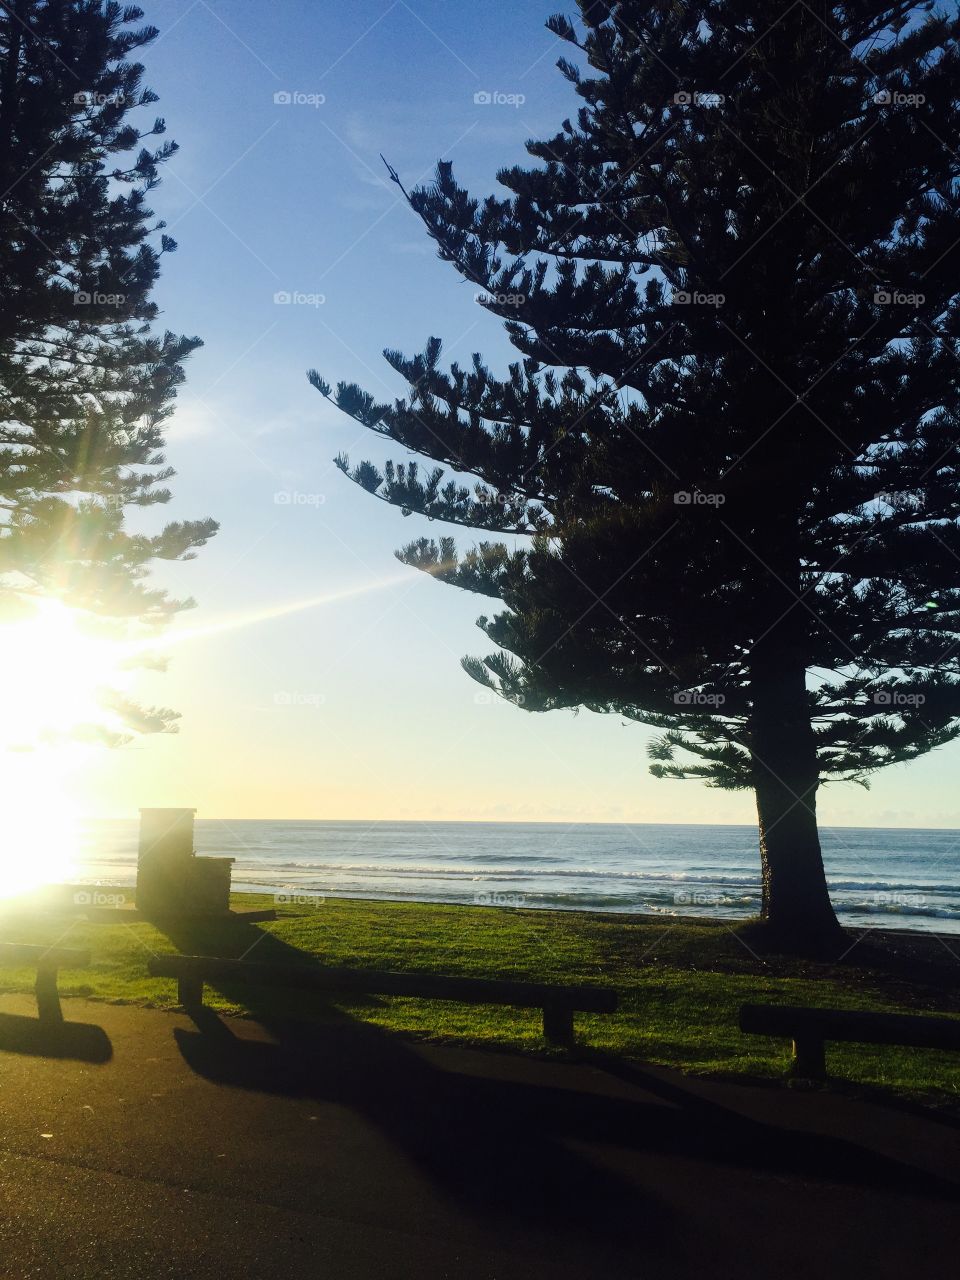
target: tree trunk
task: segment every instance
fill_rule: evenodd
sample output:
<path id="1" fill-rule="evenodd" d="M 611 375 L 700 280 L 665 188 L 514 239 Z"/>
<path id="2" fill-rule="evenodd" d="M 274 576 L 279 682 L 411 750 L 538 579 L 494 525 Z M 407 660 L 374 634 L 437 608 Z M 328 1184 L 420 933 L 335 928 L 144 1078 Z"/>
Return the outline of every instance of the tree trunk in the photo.
<path id="1" fill-rule="evenodd" d="M 751 745 L 758 812 L 762 877 L 762 914 L 775 937 L 793 949 L 816 949 L 842 935 L 828 894 L 817 825 L 816 806 L 819 772 L 806 688 L 804 659 L 794 646 L 773 643 L 759 646 L 753 657 L 751 681 Z"/>

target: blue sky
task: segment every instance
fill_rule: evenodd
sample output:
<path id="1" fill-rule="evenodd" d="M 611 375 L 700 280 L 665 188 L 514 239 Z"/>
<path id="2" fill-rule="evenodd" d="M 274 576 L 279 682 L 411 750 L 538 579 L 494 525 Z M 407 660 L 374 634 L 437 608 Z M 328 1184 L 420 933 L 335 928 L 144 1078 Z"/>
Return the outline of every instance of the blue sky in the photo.
<path id="1" fill-rule="evenodd" d="M 183 711 L 181 734 L 96 757 L 76 780 L 89 812 L 125 816 L 141 805 L 192 805 L 206 817 L 458 818 L 623 821 L 753 821 L 752 798 L 649 778 L 645 753 L 648 730 L 589 713 L 534 716 L 484 697 L 458 666 L 462 653 L 487 651 L 473 621 L 482 603 L 399 566 L 392 549 L 421 532 L 421 524 L 362 494 L 331 466 L 338 450 L 379 461 L 397 453 L 328 406 L 305 380 L 309 366 L 387 398 L 404 390 L 379 354 L 387 345 L 417 352 L 432 333 L 444 338 L 446 356 L 463 360 L 479 349 L 498 368 L 512 355 L 496 321 L 473 302 L 473 290 L 436 257 L 427 236 L 384 173 L 381 151 L 410 186 L 429 178 L 438 158 L 453 159 L 458 178 L 479 195 L 493 189 L 497 169 L 523 159 L 525 138 L 551 134 L 578 101 L 553 65 L 562 48 L 544 27 L 551 0 L 489 0 L 481 6 L 430 0 L 355 0 L 343 5 L 211 0 L 158 0 L 143 7 L 162 35 L 142 56 L 170 135 L 181 144 L 152 203 L 181 247 L 167 262 L 157 297 L 170 328 L 203 336 L 169 434 L 168 457 L 177 470 L 169 518 L 212 515 L 223 523 L 220 535 L 190 565 L 161 567 L 159 580 L 200 602 L 183 625 L 193 628 L 329 596 L 327 602 L 183 643 L 166 675 L 145 677 L 143 695 Z M 949 786 L 960 748 L 881 776 L 873 792 L 829 787 L 821 805 L 824 820 L 855 825 L 960 825 L 960 808 Z M 474 101 L 477 93 L 523 98 L 519 103 Z M 301 295 L 301 302 L 276 303 L 277 294 Z"/>

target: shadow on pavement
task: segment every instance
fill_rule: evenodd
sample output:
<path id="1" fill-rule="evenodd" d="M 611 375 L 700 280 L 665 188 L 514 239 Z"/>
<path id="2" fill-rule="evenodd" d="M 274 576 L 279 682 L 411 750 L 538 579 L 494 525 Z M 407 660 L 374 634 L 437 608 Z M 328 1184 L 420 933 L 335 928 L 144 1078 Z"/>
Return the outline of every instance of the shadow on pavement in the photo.
<path id="1" fill-rule="evenodd" d="M 520 1210 L 526 1223 L 569 1233 L 603 1234 L 610 1239 L 628 1240 L 647 1226 L 663 1225 L 668 1208 L 653 1196 L 639 1201 L 636 1187 L 567 1145 L 563 1129 L 530 1112 L 539 1091 L 439 1069 L 397 1036 L 347 1018 L 317 1028 L 270 1020 L 270 1029 L 278 1044 L 239 1039 L 215 1013 L 203 1011 L 196 1032 L 178 1028 L 174 1034 L 185 1061 L 195 1073 L 218 1083 L 285 1096 L 299 1096 L 347 1107 L 374 1125 L 445 1193 L 470 1214 L 514 1219 Z M 565 1104 L 577 1098 L 563 1093 Z"/>
<path id="2" fill-rule="evenodd" d="M 71 1059 L 94 1063 L 107 1063 L 112 1057 L 112 1044 L 105 1031 L 99 1026 L 80 1023 L 45 1021 L 15 1014 L 0 1013 L 0 1053 L 5 1052 L 62 1059 Z"/>
<path id="3" fill-rule="evenodd" d="M 581 1144 L 709 1163 L 778 1178 L 790 1177 L 905 1193 L 941 1201 L 960 1201 L 960 1185 L 858 1145 L 842 1137 L 790 1129 L 753 1119 L 632 1065 L 589 1055 L 572 1087 L 557 1087 L 558 1066 L 543 1063 L 543 1083 L 498 1078 L 479 1069 L 464 1072 L 437 1067 L 409 1041 L 340 1012 L 321 996 L 308 997 L 327 1018 L 321 1025 L 278 1014 L 276 991 L 250 986 L 223 991 L 241 1000 L 276 1043 L 236 1036 L 227 1021 L 208 1008 L 195 1017 L 196 1031 L 177 1029 L 174 1036 L 189 1067 L 203 1078 L 235 1087 L 320 1100 L 349 1108 L 373 1124 L 467 1212 L 489 1216 L 517 1214 L 566 1235 L 581 1234 L 629 1243 L 648 1227 L 663 1231 L 674 1212 L 657 1195 L 594 1161 Z M 225 926 L 222 954 L 237 956 L 255 951 L 257 961 L 322 962 L 249 925 Z M 199 941 L 188 925 L 167 932 L 181 951 L 196 953 Z M 583 1072 L 591 1067 L 598 1090 L 582 1088 Z M 642 1097 L 622 1097 L 623 1083 L 643 1091 Z M 523 1074 L 537 1070 L 527 1059 Z"/>
<path id="4" fill-rule="evenodd" d="M 207 1008 L 194 1017 L 197 1031 L 175 1030 L 175 1037 L 186 1062 L 197 1074 L 218 1083 L 276 1094 L 321 1099 L 347 1106 L 373 1124 L 467 1212 L 491 1218 L 499 1212 L 513 1220 L 520 1210 L 526 1222 L 568 1232 L 594 1234 L 600 1229 L 611 1239 L 634 1239 L 638 1230 L 664 1223 L 671 1211 L 654 1195 L 640 1202 L 635 1186 L 568 1147 L 541 1127 L 530 1127 L 523 1113 L 472 1091 L 473 1078 L 439 1070 L 401 1038 L 344 1014 L 323 993 L 294 993 L 289 1001 L 279 989 L 219 984 L 215 988 L 245 1006 L 276 1043 L 237 1038 L 226 1021 Z M 235 919 L 212 928 L 187 921 L 157 923 L 181 953 L 248 957 L 261 962 L 322 964 L 324 958 L 305 953 L 253 925 Z M 290 1012 L 307 1008 L 324 1018 L 313 1024 Z"/>

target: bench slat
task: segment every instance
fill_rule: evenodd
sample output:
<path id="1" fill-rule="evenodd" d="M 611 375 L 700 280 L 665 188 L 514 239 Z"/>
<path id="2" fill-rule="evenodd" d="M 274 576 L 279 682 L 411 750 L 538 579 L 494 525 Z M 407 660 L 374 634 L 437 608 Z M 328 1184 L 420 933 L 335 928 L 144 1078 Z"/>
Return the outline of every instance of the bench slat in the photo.
<path id="1" fill-rule="evenodd" d="M 214 957 L 164 955 L 150 958 L 148 964 L 150 975 L 185 980 L 228 981 L 232 979 L 254 983 L 327 991 L 350 991 L 431 999 L 446 999 L 466 1003 L 497 1003 L 522 1007 L 604 1013 L 614 1012 L 617 1006 L 616 991 L 601 987 L 552 985 L 505 980 L 301 965 L 272 964 Z"/>
<path id="2" fill-rule="evenodd" d="M 746 1004 L 741 1007 L 739 1022 L 741 1032 L 786 1037 L 796 1040 L 845 1041 L 937 1049 L 960 1049 L 960 1021 L 943 1017 L 793 1006 Z"/>

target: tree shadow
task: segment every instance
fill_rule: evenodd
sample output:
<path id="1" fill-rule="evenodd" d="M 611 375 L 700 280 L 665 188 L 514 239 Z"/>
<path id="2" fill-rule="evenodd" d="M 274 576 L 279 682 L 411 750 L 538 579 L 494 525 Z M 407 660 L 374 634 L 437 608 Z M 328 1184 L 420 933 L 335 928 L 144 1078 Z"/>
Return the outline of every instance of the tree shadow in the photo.
<path id="1" fill-rule="evenodd" d="M 829 1078 L 828 1082 L 831 1089 L 852 1097 L 867 1101 L 873 1106 L 945 1127 L 960 1130 L 960 1110 L 957 1103 L 952 1101 L 944 1102 L 940 1096 L 931 1097 L 927 1102 L 893 1094 L 889 1089 L 866 1082 L 855 1082 L 845 1079 Z"/>
<path id="2" fill-rule="evenodd" d="M 873 972 L 887 980 L 900 981 L 911 986 L 923 985 L 945 993 L 948 999 L 947 1008 L 960 1009 L 960 939 L 955 935 L 917 932 L 913 934 L 891 930 L 878 929 L 866 935 L 851 936 L 851 945 L 840 962 L 843 966 L 856 967 Z"/>

